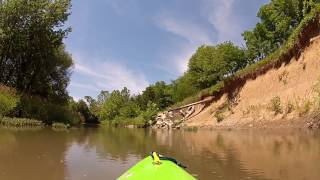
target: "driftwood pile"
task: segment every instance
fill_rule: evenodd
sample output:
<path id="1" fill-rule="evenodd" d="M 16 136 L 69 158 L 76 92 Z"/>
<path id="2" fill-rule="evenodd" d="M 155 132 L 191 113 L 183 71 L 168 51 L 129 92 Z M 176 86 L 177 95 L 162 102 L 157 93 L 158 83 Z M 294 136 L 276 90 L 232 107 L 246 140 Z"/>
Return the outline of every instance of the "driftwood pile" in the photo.
<path id="1" fill-rule="evenodd" d="M 184 121 L 188 119 L 195 111 L 195 107 L 194 106 L 190 106 L 189 108 L 185 110 L 181 109 L 181 110 L 175 112 L 173 111 L 162 112 L 158 114 L 156 118 L 156 122 L 153 127 L 159 129 L 170 129 L 174 128 L 179 129 Z"/>

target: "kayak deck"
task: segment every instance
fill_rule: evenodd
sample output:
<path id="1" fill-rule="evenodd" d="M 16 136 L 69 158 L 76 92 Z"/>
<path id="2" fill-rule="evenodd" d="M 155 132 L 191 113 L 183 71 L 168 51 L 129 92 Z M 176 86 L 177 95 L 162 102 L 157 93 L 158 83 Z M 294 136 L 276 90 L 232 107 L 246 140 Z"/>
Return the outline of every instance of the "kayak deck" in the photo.
<path id="1" fill-rule="evenodd" d="M 158 164 L 154 163 L 154 159 L 150 156 L 142 160 L 117 179 L 118 180 L 151 180 L 149 179 L 156 180 L 196 180 L 195 178 L 188 173 L 182 168 L 173 162 L 168 160 L 163 160 Z"/>

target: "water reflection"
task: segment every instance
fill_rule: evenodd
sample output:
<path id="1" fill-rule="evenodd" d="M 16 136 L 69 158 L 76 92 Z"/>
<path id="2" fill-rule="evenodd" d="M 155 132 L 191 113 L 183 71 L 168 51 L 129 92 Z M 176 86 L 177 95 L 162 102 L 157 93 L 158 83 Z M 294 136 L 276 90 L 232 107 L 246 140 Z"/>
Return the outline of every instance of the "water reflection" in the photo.
<path id="1" fill-rule="evenodd" d="M 0 179 L 9 180 L 17 180 L 26 179 L 39 180 L 44 179 L 51 180 L 64 179 L 65 175 L 64 161 L 66 146 L 66 136 L 62 134 L 56 134 L 51 131 L 14 131 L 0 130 Z M 58 146 L 54 145 L 58 144 Z"/>
<path id="2" fill-rule="evenodd" d="M 19 179 L 60 179 L 83 180 L 93 179 L 97 180 L 114 179 L 153 150 L 175 157 L 187 166 L 189 171 L 200 179 L 208 180 L 217 179 L 320 179 L 320 134 L 316 132 L 294 130 L 290 131 L 203 131 L 158 131 L 142 129 L 127 129 L 105 128 L 103 129 L 78 129 L 65 132 L 55 132 L 49 129 L 34 131 L 14 131 L 0 129 L 0 179 L 12 180 Z"/>

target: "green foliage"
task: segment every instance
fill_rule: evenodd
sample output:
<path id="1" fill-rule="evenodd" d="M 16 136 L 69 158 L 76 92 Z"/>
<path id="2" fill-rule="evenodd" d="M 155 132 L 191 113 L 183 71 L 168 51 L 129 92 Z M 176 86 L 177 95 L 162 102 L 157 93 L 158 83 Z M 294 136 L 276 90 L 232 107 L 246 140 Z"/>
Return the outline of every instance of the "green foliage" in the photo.
<path id="1" fill-rule="evenodd" d="M 0 125 L 6 127 L 42 127 L 45 125 L 40 121 L 31 119 L 21 118 L 14 118 L 2 117 L 4 118 L 0 118 Z"/>
<path id="2" fill-rule="evenodd" d="M 232 75 L 240 69 L 246 66 L 247 62 L 244 50 L 234 45 L 230 42 L 225 42 L 227 43 L 220 44 L 216 46 L 201 46 L 197 51 L 192 57 L 189 62 L 189 68 L 188 72 L 192 78 L 192 81 L 195 86 L 199 88 L 206 88 L 211 86 L 222 80 L 226 77 Z"/>
<path id="3" fill-rule="evenodd" d="M 190 96 L 184 99 L 183 101 L 177 102 L 169 108 L 172 108 L 170 109 L 178 108 L 185 105 L 193 103 L 200 100 L 202 98 L 198 95 L 200 94 L 195 94 L 197 95 Z"/>
<path id="4" fill-rule="evenodd" d="M 19 97 L 13 89 L 2 85 L 0 83 L 0 119 L 3 116 L 7 115 L 16 107 L 18 102 L 19 102 Z"/>
<path id="5" fill-rule="evenodd" d="M 201 90 L 199 94 L 200 94 L 200 97 L 205 97 L 209 96 L 214 95 L 219 92 L 224 88 L 224 82 L 222 81 L 217 82 L 215 85 L 214 85 L 209 88 L 202 90 Z"/>
<path id="6" fill-rule="evenodd" d="M 214 115 L 214 116 L 219 124 L 221 122 L 223 121 L 225 117 L 224 118 L 223 112 L 219 111 L 217 111 Z"/>
<path id="7" fill-rule="evenodd" d="M 174 102 L 179 102 L 184 100 L 184 99 L 197 93 L 200 90 L 193 84 L 192 75 L 188 72 L 176 80 L 172 82 L 170 90 L 171 90 L 170 94 L 171 94 L 173 103 Z"/>
<path id="8" fill-rule="evenodd" d="M 297 106 L 297 109 L 299 116 L 302 116 L 310 112 L 311 109 L 313 104 L 311 101 L 307 101 L 305 102 L 304 102 L 302 106 Z"/>
<path id="9" fill-rule="evenodd" d="M 16 114 L 11 114 L 17 116 L 42 120 L 45 124 L 50 124 L 55 121 L 73 124 L 78 124 L 80 120 L 77 110 L 72 108 L 68 104 L 69 97 L 66 89 L 69 82 L 70 72 L 73 62 L 70 54 L 66 52 L 63 41 L 72 29 L 64 25 L 70 14 L 70 8 L 71 4 L 70 0 L 59 0 L 55 1 L 49 0 L 33 0 L 29 1 L 21 0 L 9 0 L 0 2 L 0 83 L 15 88 L 22 96 L 20 102 L 17 96 L 0 91 L 0 114 L 6 114 L 14 108 Z"/>
<path id="10" fill-rule="evenodd" d="M 277 97 L 272 98 L 270 104 L 270 109 L 276 114 L 274 115 L 281 114 L 283 111 L 281 105 L 281 100 L 279 96 L 275 96 Z"/>
<path id="11" fill-rule="evenodd" d="M 88 102 L 90 112 L 96 114 L 102 125 L 111 125 L 120 126 L 133 125 L 143 127 L 148 124 L 151 119 L 152 121 L 161 107 L 167 107 L 170 102 L 171 96 L 169 93 L 169 87 L 163 82 L 158 82 L 146 88 L 146 90 L 140 95 L 132 96 L 127 88 L 123 88 L 121 91 L 115 90 L 110 93 L 106 91 L 103 91 L 99 94 L 97 100 L 90 97 L 86 97 L 86 101 Z"/>
<path id="12" fill-rule="evenodd" d="M 142 94 L 136 97 L 136 100 L 139 106 L 142 110 L 146 110 L 147 106 L 147 105 L 151 103 L 156 105 L 159 109 L 164 109 L 173 103 L 172 100 L 172 94 L 169 93 L 176 93 L 172 91 L 172 86 L 170 86 L 166 85 L 166 83 L 162 81 L 159 81 L 152 85 L 151 85 L 145 89 Z"/>
<path id="13" fill-rule="evenodd" d="M 203 100 L 203 98 L 215 95 L 223 90 L 224 86 L 224 81 L 219 81 L 218 83 L 208 88 L 198 91 L 199 92 L 195 94 L 186 98 L 179 102 L 177 102 L 170 108 L 178 108 L 178 107 L 193 103 L 198 101 Z"/>
<path id="14" fill-rule="evenodd" d="M 286 54 L 291 49 L 292 49 L 297 42 L 300 38 L 300 34 L 305 27 L 310 23 L 314 21 L 316 17 L 320 12 L 320 4 L 316 4 L 312 6 L 313 8 L 307 11 L 309 13 L 304 15 L 304 18 L 300 21 L 299 25 L 295 27 L 290 35 L 287 40 L 283 43 L 281 47 L 269 54 L 263 59 L 258 61 L 237 72 L 234 77 L 234 79 L 245 76 L 248 74 L 252 74 L 266 66 L 280 60 L 280 57 Z M 247 43 L 248 49 L 250 49 L 249 45 Z"/>
<path id="15" fill-rule="evenodd" d="M 19 104 L 17 108 L 18 111 L 20 116 L 22 117 L 41 120 L 45 123 L 47 124 L 51 124 L 54 122 L 61 122 L 73 125 L 78 125 L 80 122 L 80 118 L 77 111 L 71 108 L 70 106 L 66 105 L 59 105 L 51 103 L 46 100 L 36 96 L 25 96 L 21 98 L 21 102 Z"/>
<path id="16" fill-rule="evenodd" d="M 102 120 L 113 120 L 116 116 L 120 115 L 120 111 L 125 105 L 129 100 L 130 96 L 129 91 L 127 88 L 124 88 L 121 92 L 117 90 L 113 91 L 107 99 L 103 103 L 101 107 L 101 111 L 99 113 L 99 118 Z"/>
<path id="17" fill-rule="evenodd" d="M 70 28 L 65 28 L 64 24 L 70 14 L 69 10 L 70 6 L 70 0 L 60 0 L 56 1 L 48 0 L 34 0 L 30 1 L 22 0 L 10 0 L 4 1 L 0 4 L 0 82 L 8 86 L 13 87 L 24 94 L 36 95 L 48 99 L 52 102 L 61 103 L 66 103 L 68 97 L 66 89 L 69 81 L 70 69 L 73 63 L 70 55 L 65 50 L 63 44 L 63 40 L 70 31 Z"/>
<path id="18" fill-rule="evenodd" d="M 224 103 L 223 105 L 219 107 L 217 111 L 214 112 L 214 116 L 219 124 L 221 122 L 225 119 L 225 117 L 224 113 L 228 111 L 232 111 L 232 108 L 230 103 L 228 102 L 229 103 Z"/>
<path id="19" fill-rule="evenodd" d="M 87 104 L 84 100 L 81 100 L 77 102 L 73 102 L 71 106 L 73 110 L 74 111 L 80 113 L 80 114 L 83 118 L 85 123 L 88 124 L 94 124 L 98 123 L 98 119 L 90 110 Z"/>
<path id="20" fill-rule="evenodd" d="M 272 53 L 282 45 L 285 44 L 284 43 L 292 33 L 295 28 L 299 25 L 304 16 L 304 2 L 300 0 L 272 0 L 271 2 L 261 7 L 258 13 L 258 16 L 261 20 L 252 31 L 247 31 L 242 34 L 246 42 L 248 49 L 248 53 L 252 61 L 261 59 Z M 306 13 L 310 10 L 306 10 Z"/>
<path id="21" fill-rule="evenodd" d="M 140 124 L 141 125 L 148 125 L 146 124 L 150 125 L 149 122 L 150 122 L 150 120 L 152 125 L 153 121 L 155 118 L 159 110 L 156 106 L 152 105 L 148 105 L 148 108 L 144 111 L 141 112 L 134 120 Z"/>

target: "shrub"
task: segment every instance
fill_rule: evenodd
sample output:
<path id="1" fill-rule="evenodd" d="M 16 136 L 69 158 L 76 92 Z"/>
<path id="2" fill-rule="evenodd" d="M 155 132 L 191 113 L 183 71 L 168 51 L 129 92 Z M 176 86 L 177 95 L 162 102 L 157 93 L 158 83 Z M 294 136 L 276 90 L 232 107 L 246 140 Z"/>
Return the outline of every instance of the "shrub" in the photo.
<path id="1" fill-rule="evenodd" d="M 206 97 L 208 97 L 220 92 L 224 87 L 224 83 L 225 82 L 221 81 L 216 84 L 208 88 L 202 90 L 196 94 L 192 96 L 185 98 L 183 101 L 175 103 L 171 108 L 172 109 L 176 108 L 189 104 L 199 101 Z"/>
<path id="2" fill-rule="evenodd" d="M 25 96 L 21 98 L 21 102 L 18 107 L 19 110 L 22 117 L 23 117 L 42 120 L 43 122 L 47 124 L 51 124 L 54 122 L 59 122 L 74 125 L 76 125 L 80 123 L 80 117 L 78 113 L 70 107 L 66 105 L 62 104 L 55 104 L 51 103 L 46 100 L 39 97 L 33 96 Z"/>
<path id="3" fill-rule="evenodd" d="M 302 106 L 298 106 L 297 109 L 299 116 L 301 116 L 306 115 L 309 111 L 310 113 L 311 108 L 313 104 L 311 101 L 306 101 Z"/>
<path id="4" fill-rule="evenodd" d="M 279 96 L 277 96 L 273 98 L 272 97 L 270 106 L 271 110 L 276 114 L 274 115 L 281 114 L 283 112 L 282 109 L 281 104 L 281 100 Z"/>
<path id="5" fill-rule="evenodd" d="M 289 102 L 288 101 L 285 112 L 287 114 L 289 114 L 293 112 L 295 108 L 293 104 Z"/>
<path id="6" fill-rule="evenodd" d="M 285 86 L 288 82 L 287 78 L 288 80 L 288 75 L 289 75 L 288 71 L 283 71 L 282 73 L 278 75 L 279 82 L 283 82 L 283 83 Z"/>
<path id="7" fill-rule="evenodd" d="M 15 91 L 14 89 L 1 85 L 0 86 L 0 117 L 8 114 L 9 113 L 16 107 L 18 102 L 19 102 L 19 97 Z"/>
<path id="8" fill-rule="evenodd" d="M 219 124 L 221 122 L 225 119 L 223 118 L 225 118 L 222 111 L 217 111 L 214 115 L 214 116 Z"/>
<path id="9" fill-rule="evenodd" d="M 133 125 L 137 127 L 144 127 L 152 124 L 154 119 L 158 112 L 158 109 L 154 107 L 150 106 L 152 107 L 148 107 L 145 111 L 141 112 L 138 116 L 134 118 L 130 118 L 126 117 L 118 116 L 114 119 L 110 121 L 106 120 L 102 122 L 102 125 L 106 125 L 121 126 L 125 127 L 123 126 Z M 151 124 L 150 122 L 151 120 Z"/>
<path id="10" fill-rule="evenodd" d="M 228 111 L 230 111 L 232 114 L 232 108 L 230 103 L 228 102 L 226 103 L 225 103 L 219 107 L 217 111 L 215 112 L 214 116 L 216 119 L 218 123 L 223 121 L 225 118 L 224 113 Z"/>

